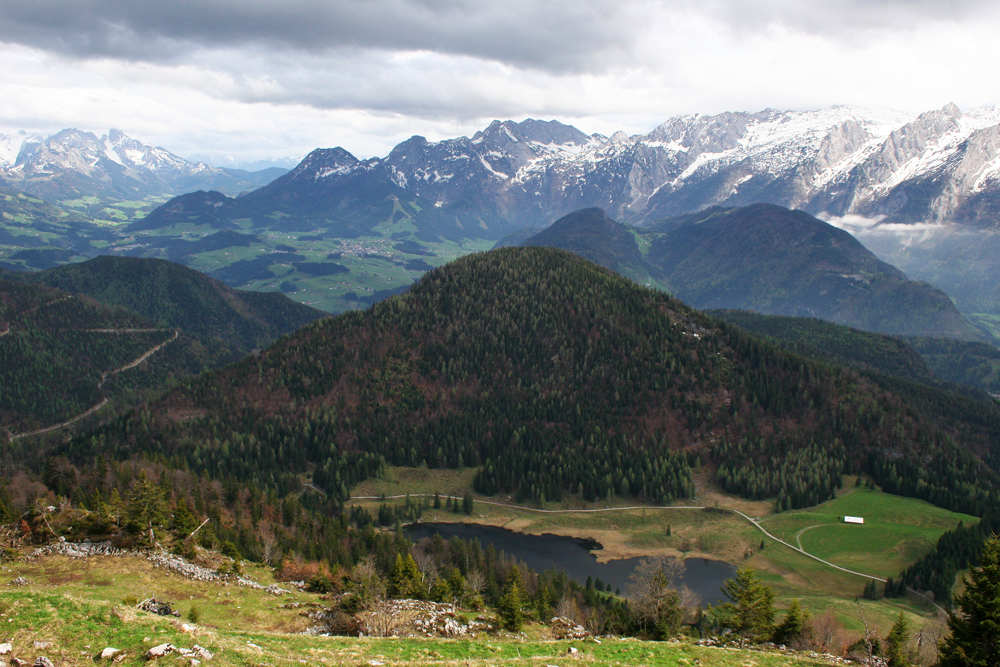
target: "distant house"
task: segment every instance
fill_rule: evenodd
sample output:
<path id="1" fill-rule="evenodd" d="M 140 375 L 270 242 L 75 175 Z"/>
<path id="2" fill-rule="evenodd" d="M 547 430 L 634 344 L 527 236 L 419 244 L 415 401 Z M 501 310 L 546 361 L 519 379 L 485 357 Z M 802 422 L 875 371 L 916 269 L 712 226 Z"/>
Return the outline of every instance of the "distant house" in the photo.
<path id="1" fill-rule="evenodd" d="M 863 517 L 844 516 L 844 522 L 854 524 L 864 524 L 864 520 Z"/>

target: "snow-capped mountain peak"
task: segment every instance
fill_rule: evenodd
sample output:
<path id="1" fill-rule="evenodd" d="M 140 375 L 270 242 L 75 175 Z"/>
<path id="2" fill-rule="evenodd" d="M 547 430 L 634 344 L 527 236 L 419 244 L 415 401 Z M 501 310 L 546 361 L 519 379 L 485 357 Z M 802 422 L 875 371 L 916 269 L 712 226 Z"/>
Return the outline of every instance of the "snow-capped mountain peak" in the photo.
<path id="1" fill-rule="evenodd" d="M 946 220 L 980 216 L 969 196 L 1000 189 L 1000 112 L 991 107 L 963 112 L 951 104 L 921 114 L 843 106 L 807 111 L 728 112 L 714 115 L 694 114 L 670 118 L 646 134 L 587 135 L 573 127 L 552 121 L 495 121 L 475 135 L 431 143 L 416 136 L 396 146 L 384 160 L 366 162 L 364 169 L 383 169 L 394 183 L 443 207 L 484 201 L 484 218 L 502 216 L 504 225 L 545 224 L 577 208 L 600 205 L 613 217 L 637 224 L 710 206 L 768 202 L 830 216 L 852 213 L 885 216 L 887 221 Z M 340 165 L 335 175 L 341 176 L 361 166 Z M 934 181 L 916 196 L 917 182 Z"/>
<path id="2" fill-rule="evenodd" d="M 151 146 L 128 136 L 120 130 L 114 128 L 102 137 L 69 127 L 47 138 L 23 136 L 13 160 L 16 137 L 0 137 L 0 176 L 15 187 L 53 201 L 78 195 L 111 194 L 116 197 L 144 196 L 148 194 L 172 194 L 202 187 L 227 189 L 234 194 L 253 187 L 251 183 L 243 181 L 202 163 L 189 162 L 162 148 Z"/>

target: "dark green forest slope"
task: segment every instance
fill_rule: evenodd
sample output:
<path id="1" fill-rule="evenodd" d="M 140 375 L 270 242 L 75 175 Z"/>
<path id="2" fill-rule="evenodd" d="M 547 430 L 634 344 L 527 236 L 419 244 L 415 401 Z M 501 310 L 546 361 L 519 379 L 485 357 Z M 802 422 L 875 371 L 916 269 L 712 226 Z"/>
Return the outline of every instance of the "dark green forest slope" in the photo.
<path id="1" fill-rule="evenodd" d="M 632 230 L 608 218 L 600 209 L 579 210 L 557 221 L 550 228 L 520 243 L 524 246 L 541 245 L 569 250 L 644 284 L 662 286 L 689 305 L 699 309 L 743 309 L 770 314 L 814 317 L 867 330 L 896 334 L 949 337 L 977 341 L 980 337 L 943 292 L 925 283 L 908 280 L 901 271 L 881 261 L 848 233 L 803 212 L 764 203 L 738 208 L 712 208 L 705 211 L 652 224 L 649 228 Z M 636 234 L 648 246 L 643 257 L 636 242 Z"/>
<path id="2" fill-rule="evenodd" d="M 1000 369 L 1000 350 L 986 343 L 927 337 L 901 337 L 864 331 L 811 318 L 768 315 L 739 310 L 710 310 L 709 314 L 737 325 L 750 332 L 766 336 L 781 345 L 801 354 L 904 378 L 964 394 L 978 400 L 990 400 L 985 392 L 997 393 L 1000 388 L 997 374 Z"/>
<path id="3" fill-rule="evenodd" d="M 81 264 L 69 265 L 36 274 L 8 273 L 0 283 L 0 331 L 8 331 L 0 337 L 0 432 L 13 435 L 62 423 L 107 400 L 131 406 L 174 384 L 178 380 L 230 362 L 325 314 L 292 301 L 283 295 L 241 292 L 183 266 L 152 259 L 101 257 Z M 129 372 L 112 373 L 169 339 L 169 343 Z M 115 412 L 108 408 L 100 416 Z"/>
<path id="4" fill-rule="evenodd" d="M 994 406 L 903 380 L 880 385 L 862 373 L 792 354 L 568 253 L 546 248 L 508 248 L 466 257 L 427 274 L 408 294 L 391 298 L 370 309 L 312 323 L 255 356 L 183 384 L 167 396 L 65 446 L 64 454 L 85 461 L 101 453 L 124 459 L 136 451 L 182 459 L 194 469 L 287 492 L 300 486 L 300 473 L 311 473 L 315 484 L 342 500 L 353 483 L 372 474 L 382 463 L 438 467 L 483 466 L 474 484 L 481 493 L 511 493 L 522 499 L 549 499 L 577 493 L 588 500 L 619 495 L 661 501 L 692 495 L 691 465 L 698 461 L 718 465 L 718 479 L 729 491 L 755 498 L 777 497 L 779 508 L 809 506 L 832 496 L 845 472 L 867 472 L 892 492 L 922 497 L 942 506 L 977 514 L 995 499 L 1000 480 L 996 472 L 1000 411 Z"/>
<path id="5" fill-rule="evenodd" d="M 110 308 L 85 297 L 77 297 L 55 289 L 0 280 L 0 430 L 0 437 L 54 424 L 70 418 L 101 402 L 106 395 L 101 386 L 103 373 L 126 365 L 149 349 L 170 339 L 173 332 L 158 326 L 125 309 Z M 190 373 L 202 370 L 190 340 L 177 343 L 185 351 L 174 353 L 176 366 L 190 368 Z M 131 380 L 145 386 L 157 383 L 147 376 L 144 380 Z M 107 391 L 116 394 L 111 386 Z"/>
<path id="6" fill-rule="evenodd" d="M 294 301 L 282 294 L 235 290 L 204 274 L 173 262 L 147 258 L 102 256 L 82 263 L 61 266 L 39 273 L 26 275 L 24 280 L 88 296 L 104 304 L 123 307 L 161 325 L 178 328 L 197 336 L 219 340 L 236 352 L 245 353 L 268 344 L 280 336 L 327 314 Z"/>
<path id="7" fill-rule="evenodd" d="M 577 211 L 561 218 L 545 229 L 518 243 L 522 246 L 557 247 L 571 252 L 643 284 L 663 277 L 663 270 L 647 262 L 643 256 L 633 234 L 628 227 L 609 218 L 601 208 L 591 208 Z"/>

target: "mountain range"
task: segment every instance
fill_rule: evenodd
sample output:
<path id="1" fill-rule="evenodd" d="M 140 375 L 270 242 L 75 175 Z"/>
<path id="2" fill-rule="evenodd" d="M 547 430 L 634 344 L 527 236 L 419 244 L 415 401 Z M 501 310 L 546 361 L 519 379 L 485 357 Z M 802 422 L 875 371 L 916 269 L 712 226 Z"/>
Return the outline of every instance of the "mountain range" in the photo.
<path id="1" fill-rule="evenodd" d="M 883 223 L 945 222 L 990 228 L 996 225 L 1000 181 L 1000 111 L 990 106 L 964 112 L 951 105 L 920 114 L 838 107 L 806 112 L 761 111 L 672 117 L 646 134 L 591 135 L 556 121 L 495 121 L 474 136 L 431 142 L 417 135 L 399 144 L 384 158 L 358 159 L 342 148 L 315 149 L 288 174 L 242 203 L 241 214 L 261 215 L 277 210 L 296 221 L 348 234 L 365 231 L 384 217 L 413 217 L 428 235 L 498 237 L 523 226 L 545 226 L 574 209 L 597 206 L 623 222 L 639 225 L 717 205 L 730 206 L 766 202 L 803 210 L 821 217 L 865 216 Z M 49 139 L 27 138 L 12 161 L 9 137 L 4 178 L 10 185 L 45 198 L 83 187 L 77 181 L 86 178 L 119 193 L 157 186 L 170 192 L 210 188 L 229 193 L 262 185 L 140 143 L 115 130 L 103 137 L 66 129 Z"/>
<path id="2" fill-rule="evenodd" d="M 101 137 L 75 129 L 66 129 L 46 138 L 35 135 L 20 137 L 0 135 L 0 179 L 10 186 L 52 202 L 90 196 L 140 199 L 149 195 L 176 194 L 199 189 L 213 189 L 235 194 L 258 187 L 283 173 L 284 169 L 269 169 L 262 175 L 243 170 L 214 168 L 200 162 L 190 162 L 171 153 L 165 149 L 148 145 L 129 137 L 119 130 L 113 129 Z"/>
<path id="3" fill-rule="evenodd" d="M 673 117 L 646 134 L 592 135 L 556 121 L 496 121 L 472 136 L 431 142 L 417 135 L 399 144 L 384 158 L 358 159 L 342 148 L 315 149 L 289 172 L 259 186 L 278 172 L 261 172 L 253 184 L 250 175 L 194 164 L 113 131 L 103 138 L 69 129 L 48 139 L 26 138 L 1 176 L 10 186 L 47 201 L 96 192 L 131 198 L 155 190 L 163 197 L 192 188 L 147 214 L 124 207 L 108 214 L 105 204 L 62 212 L 35 204 L 27 215 L 23 198 L 5 199 L 2 232 L 11 249 L 0 257 L 5 267 L 42 268 L 103 253 L 143 255 L 181 261 L 242 288 L 282 290 L 332 311 L 355 307 L 410 284 L 413 275 L 516 232 L 525 238 L 575 210 L 599 206 L 613 219 L 642 230 L 715 206 L 739 207 L 762 202 L 804 211 L 839 226 L 862 220 L 867 231 L 912 230 L 904 244 L 893 234 L 859 236 L 885 261 L 901 266 L 909 276 L 944 288 L 979 329 L 1000 336 L 1000 261 L 988 249 L 995 246 L 996 207 L 1000 197 L 998 142 L 1000 111 L 989 106 L 964 112 L 949 104 L 938 110 L 915 114 L 836 107 L 809 112 L 761 111 Z M 929 227 L 949 231 L 946 240 L 916 237 Z M 71 223 L 83 214 L 104 220 L 90 226 Z M 315 265 L 343 256 L 328 272 Z M 636 263 L 647 282 L 661 279 Z M 39 224 L 50 224 L 50 234 L 34 234 Z M 9 157 L 16 141 L 8 137 L 3 144 Z"/>
<path id="4" fill-rule="evenodd" d="M 640 225 L 714 206 L 769 202 L 827 217 L 868 216 L 885 223 L 944 222 L 994 227 L 1000 184 L 1000 111 L 991 107 L 962 112 L 952 104 L 942 109 L 917 115 L 839 107 L 810 112 L 732 113 L 673 117 L 645 135 L 590 135 L 555 121 L 495 121 L 476 135 L 431 143 L 417 135 L 397 145 L 385 158 L 358 159 L 342 148 L 313 150 L 290 174 L 253 195 L 246 207 L 285 205 L 278 209 L 295 216 L 286 199 L 292 190 L 302 193 L 299 218 L 335 225 L 339 206 L 354 210 L 355 193 L 345 186 L 363 183 L 369 200 L 399 200 L 404 212 L 424 222 L 425 232 L 496 237 L 523 226 L 543 226 L 576 209 L 597 206 L 624 222 Z M 304 203 L 323 201 L 325 217 Z M 420 212 L 406 211 L 415 203 Z"/>

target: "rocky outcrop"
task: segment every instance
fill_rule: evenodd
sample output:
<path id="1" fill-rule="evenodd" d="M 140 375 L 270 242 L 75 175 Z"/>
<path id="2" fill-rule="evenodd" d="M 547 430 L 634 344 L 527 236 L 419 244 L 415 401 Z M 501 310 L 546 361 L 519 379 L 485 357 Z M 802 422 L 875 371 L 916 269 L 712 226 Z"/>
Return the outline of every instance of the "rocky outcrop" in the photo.
<path id="1" fill-rule="evenodd" d="M 156 567 L 166 569 L 191 580 L 209 582 L 232 583 L 240 587 L 266 591 L 274 596 L 292 592 L 275 584 L 265 586 L 247 577 L 237 574 L 226 574 L 192 563 L 180 556 L 159 550 L 120 549 L 107 542 L 94 543 L 87 541 L 80 543 L 72 543 L 61 541 L 34 550 L 26 559 L 35 559 L 43 556 L 58 555 L 74 558 L 102 557 L 133 557 L 146 559 Z M 27 585 L 29 581 L 19 577 L 11 582 L 12 585 Z M 287 585 L 300 588 L 305 586 L 304 582 L 287 582 Z"/>

